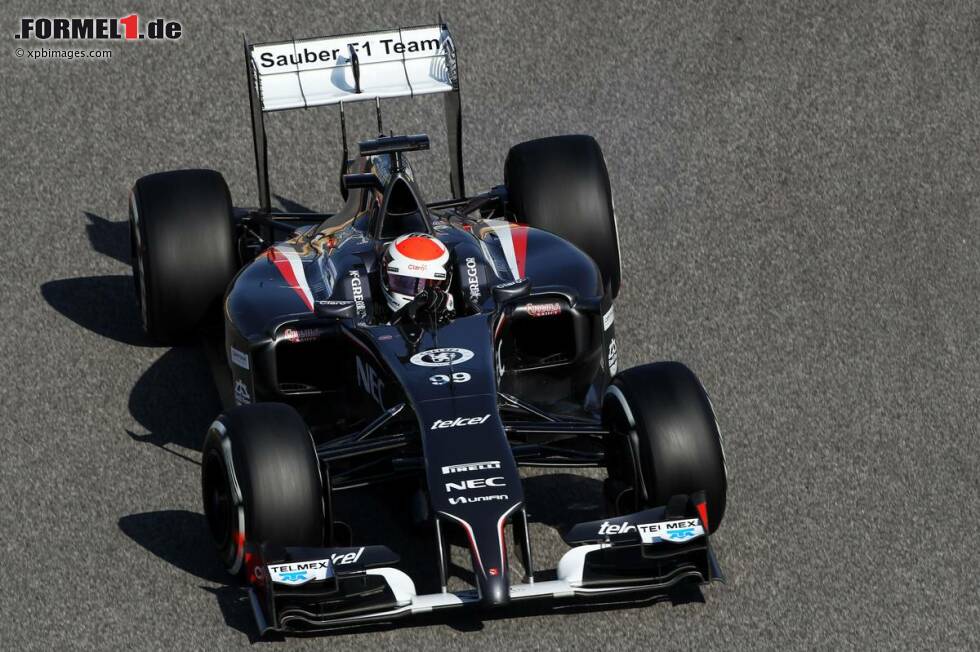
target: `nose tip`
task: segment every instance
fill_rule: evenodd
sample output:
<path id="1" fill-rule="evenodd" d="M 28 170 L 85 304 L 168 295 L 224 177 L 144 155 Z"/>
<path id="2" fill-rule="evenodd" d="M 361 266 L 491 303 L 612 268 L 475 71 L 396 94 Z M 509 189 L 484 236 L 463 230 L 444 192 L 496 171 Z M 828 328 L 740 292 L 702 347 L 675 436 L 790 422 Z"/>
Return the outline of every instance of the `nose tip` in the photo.
<path id="1" fill-rule="evenodd" d="M 491 607 L 501 607 L 510 603 L 509 587 L 505 573 L 501 573 L 495 576 L 491 575 L 487 575 L 484 585 L 483 598 L 482 602 L 484 606 Z"/>

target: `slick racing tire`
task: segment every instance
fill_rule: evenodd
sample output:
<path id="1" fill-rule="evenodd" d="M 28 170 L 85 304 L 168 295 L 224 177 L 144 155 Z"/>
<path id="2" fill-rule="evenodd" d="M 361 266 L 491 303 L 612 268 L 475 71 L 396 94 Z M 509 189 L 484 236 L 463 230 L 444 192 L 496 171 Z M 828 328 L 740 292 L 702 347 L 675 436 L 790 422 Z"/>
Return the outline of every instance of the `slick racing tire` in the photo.
<path id="1" fill-rule="evenodd" d="M 607 437 L 607 462 L 609 473 L 606 496 L 621 511 L 629 511 L 629 507 L 619 504 L 617 499 L 627 489 L 634 500 L 633 508 L 638 509 L 665 505 L 672 495 L 693 493 L 702 490 L 706 492 L 708 513 L 708 532 L 714 532 L 722 522 L 726 506 L 727 476 L 722 441 L 710 401 L 700 382 L 690 369 L 678 362 L 661 362 L 631 368 L 616 375 L 608 388 L 603 401 L 603 423 L 610 433 Z"/>
<path id="2" fill-rule="evenodd" d="M 152 340 L 165 344 L 174 344 L 184 340 L 200 326 L 219 303 L 236 269 L 236 261 L 231 200 L 225 180 L 219 173 L 211 170 L 193 169 L 158 173 L 139 178 L 131 192 L 129 210 L 133 273 L 143 329 Z"/>
<path id="3" fill-rule="evenodd" d="M 321 469 L 308 428 L 297 412 L 290 406 L 278 403 L 260 403 L 237 407 L 222 415 L 213 423 L 205 437 L 202 460 L 202 493 L 205 517 L 220 558 L 227 571 L 233 575 L 244 574 L 246 544 L 319 547 L 330 537 L 325 528 L 330 522 L 329 479 L 321 477 Z"/>
<path id="4" fill-rule="evenodd" d="M 589 255 L 599 267 L 605 284 L 614 299 L 618 294 L 621 276 L 619 244 L 609 177 L 602 152 L 594 138 L 586 135 L 563 135 L 524 142 L 511 148 L 505 162 L 505 181 L 510 209 L 517 221 L 551 232 L 570 242 Z"/>

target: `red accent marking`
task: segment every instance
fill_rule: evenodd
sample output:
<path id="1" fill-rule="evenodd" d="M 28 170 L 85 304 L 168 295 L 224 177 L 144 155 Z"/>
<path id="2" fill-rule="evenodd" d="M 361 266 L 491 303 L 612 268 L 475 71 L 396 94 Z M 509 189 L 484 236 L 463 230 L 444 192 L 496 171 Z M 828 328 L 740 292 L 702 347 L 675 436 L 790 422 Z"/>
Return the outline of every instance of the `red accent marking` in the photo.
<path id="1" fill-rule="evenodd" d="M 396 248 L 401 254 L 409 258 L 422 261 L 434 260 L 442 256 L 445 252 L 444 246 L 434 238 L 418 236 L 414 236 L 397 243 Z"/>
<path id="2" fill-rule="evenodd" d="M 309 310 L 313 312 L 313 307 L 312 303 L 300 286 L 298 281 L 287 258 L 276 248 L 271 248 L 268 254 L 269 259 L 276 267 L 286 282 L 297 294 L 302 300 Z"/>
<path id="3" fill-rule="evenodd" d="M 488 571 L 489 575 L 492 576 L 496 576 L 500 573 L 499 572 L 497 567 L 491 567 Z"/>
<path id="4" fill-rule="evenodd" d="M 706 502 L 702 502 L 695 505 L 695 507 L 697 510 L 704 529 L 706 534 L 707 534 L 709 526 L 707 516 L 707 509 Z"/>
<path id="5" fill-rule="evenodd" d="M 257 582 L 258 579 L 256 575 L 256 561 L 255 556 L 250 552 L 246 552 L 244 556 L 244 562 L 246 573 L 246 577 L 248 582 L 253 584 Z"/>
<path id="6" fill-rule="evenodd" d="M 494 342 L 499 338 L 503 325 L 506 320 L 506 316 L 502 316 L 498 321 L 497 326 L 495 330 L 494 337 Z"/>
<path id="7" fill-rule="evenodd" d="M 525 272 L 528 232 L 528 227 L 524 226 L 514 226 L 511 233 L 512 237 L 514 251 L 517 264 L 519 278 L 525 278 Z"/>
<path id="8" fill-rule="evenodd" d="M 259 563 L 257 556 L 251 552 L 246 550 L 243 555 L 246 580 L 251 584 L 261 584 L 262 580 L 257 576 L 255 571 Z M 233 535 L 233 540 L 237 548 L 241 549 L 245 549 L 245 534 L 242 532 L 235 532 Z"/>
<path id="9" fill-rule="evenodd" d="M 482 561 L 471 526 L 463 521 L 473 555 L 476 559 L 477 563 L 480 567 L 481 571 L 483 570 Z"/>

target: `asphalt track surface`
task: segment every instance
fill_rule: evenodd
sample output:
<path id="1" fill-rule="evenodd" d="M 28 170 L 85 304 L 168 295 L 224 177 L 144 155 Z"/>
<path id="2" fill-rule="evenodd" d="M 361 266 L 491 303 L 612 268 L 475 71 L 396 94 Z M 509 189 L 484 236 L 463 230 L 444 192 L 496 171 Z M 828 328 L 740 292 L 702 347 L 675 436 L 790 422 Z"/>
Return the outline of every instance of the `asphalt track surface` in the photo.
<path id="1" fill-rule="evenodd" d="M 507 146 L 529 138 L 567 132 L 593 133 L 604 148 L 616 197 L 625 279 L 617 310 L 622 365 L 679 358 L 699 372 L 712 397 L 725 438 L 730 476 L 729 511 L 714 543 L 729 582 L 674 603 L 585 613 L 457 618 L 375 632 L 273 643 L 287 649 L 454 649 L 977 648 L 980 644 L 980 578 L 977 569 L 980 361 L 980 111 L 980 11 L 975 3 L 666 3 L 650 5 L 524 3 L 442 7 L 460 43 L 469 189 L 500 183 Z M 256 201 L 240 40 L 337 33 L 430 21 L 438 5 L 393 8 L 386 2 L 268 4 L 213 3 L 138 12 L 182 20 L 186 35 L 177 43 L 111 44 L 111 61 L 33 61 L 15 58 L 13 33 L 21 15 L 123 15 L 116 7 L 4 7 L 0 105 L 2 229 L 8 243 L 0 265 L 0 496 L 0 649 L 103 648 L 219 649 L 248 646 L 255 633 L 241 588 L 226 582 L 208 547 L 199 505 L 199 452 L 203 431 L 220 407 L 200 349 L 152 347 L 140 336 L 128 269 L 126 200 L 134 179 L 151 171 L 200 165 L 223 171 L 238 205 Z M 337 119 L 330 109 L 275 116 L 270 122 L 273 188 L 282 201 L 327 210 L 336 205 Z M 554 563 L 561 551 L 557 529 L 599 513 L 599 473 L 527 479 L 537 558 Z M 439 100 L 391 103 L 385 122 L 391 129 L 432 133 L 434 151 L 415 159 L 430 198 L 448 193 Z M 383 492 L 363 498 L 361 514 L 418 568 L 424 551 L 387 511 Z M 369 136 L 373 118 L 367 107 L 352 110 L 352 133 Z"/>

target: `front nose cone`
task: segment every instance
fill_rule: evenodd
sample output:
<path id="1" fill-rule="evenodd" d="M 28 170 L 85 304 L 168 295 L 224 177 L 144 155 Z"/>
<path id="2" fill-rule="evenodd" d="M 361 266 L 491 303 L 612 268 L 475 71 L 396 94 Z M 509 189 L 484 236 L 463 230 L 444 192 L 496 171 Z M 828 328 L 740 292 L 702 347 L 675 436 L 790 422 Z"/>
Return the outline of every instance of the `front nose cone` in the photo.
<path id="1" fill-rule="evenodd" d="M 504 549 L 500 542 L 500 532 L 497 528 L 495 522 L 488 519 L 483 527 L 473 528 L 476 535 L 471 542 L 471 551 L 473 566 L 482 605 L 486 607 L 498 607 L 509 604 L 510 600 L 507 566 L 507 558 L 503 555 Z"/>
<path id="2" fill-rule="evenodd" d="M 498 607 L 508 605 L 510 601 L 509 588 L 509 583 L 505 569 L 493 567 L 488 569 L 486 574 L 480 577 L 481 600 L 481 604 L 486 607 Z"/>

